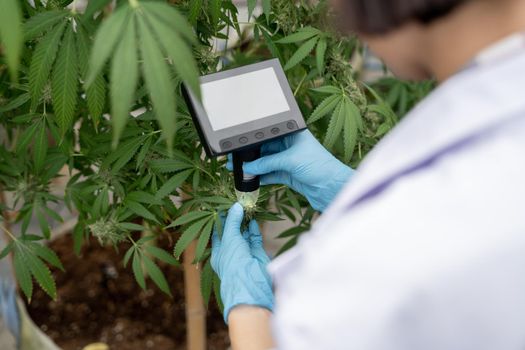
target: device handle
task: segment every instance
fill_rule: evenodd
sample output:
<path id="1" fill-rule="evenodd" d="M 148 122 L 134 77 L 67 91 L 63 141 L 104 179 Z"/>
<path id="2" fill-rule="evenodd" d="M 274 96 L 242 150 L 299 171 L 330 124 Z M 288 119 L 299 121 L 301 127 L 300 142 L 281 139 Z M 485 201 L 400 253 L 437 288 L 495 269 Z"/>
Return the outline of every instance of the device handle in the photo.
<path id="1" fill-rule="evenodd" d="M 247 174 L 243 173 L 243 163 L 253 161 L 261 157 L 261 150 L 260 146 L 256 146 L 250 148 L 238 151 L 233 152 L 233 167 L 235 186 L 236 189 L 241 192 L 252 192 L 260 188 L 260 177 L 255 175 Z"/>

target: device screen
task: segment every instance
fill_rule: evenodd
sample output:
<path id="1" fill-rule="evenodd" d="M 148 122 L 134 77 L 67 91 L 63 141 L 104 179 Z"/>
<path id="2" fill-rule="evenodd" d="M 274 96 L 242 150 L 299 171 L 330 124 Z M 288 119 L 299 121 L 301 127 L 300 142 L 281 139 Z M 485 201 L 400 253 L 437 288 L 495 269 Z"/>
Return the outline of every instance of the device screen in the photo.
<path id="1" fill-rule="evenodd" d="M 201 87 L 203 106 L 208 116 L 211 126 L 214 131 L 224 129 L 284 112 L 289 111 L 290 107 L 273 68 L 269 67 L 264 69 L 202 84 Z"/>

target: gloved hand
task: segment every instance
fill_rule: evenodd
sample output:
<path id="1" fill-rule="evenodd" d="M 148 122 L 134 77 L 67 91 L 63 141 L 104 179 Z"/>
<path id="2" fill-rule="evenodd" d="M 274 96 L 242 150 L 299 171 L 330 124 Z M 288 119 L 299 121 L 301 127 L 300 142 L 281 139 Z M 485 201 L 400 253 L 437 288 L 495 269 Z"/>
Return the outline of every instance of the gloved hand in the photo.
<path id="1" fill-rule="evenodd" d="M 268 143 L 262 146 L 262 157 L 252 162 L 245 163 L 243 167 L 244 172 L 255 175 L 261 175 L 261 184 L 284 184 L 305 196 L 314 209 L 321 211 L 325 210 L 355 171 L 345 165 L 328 152 L 316 139 L 308 129 Z M 231 163 L 227 166 L 231 169 Z"/>
<path id="2" fill-rule="evenodd" d="M 241 234 L 240 229 L 244 214 L 242 206 L 236 202 L 231 208 L 225 221 L 222 238 L 219 238 L 217 231 L 214 231 L 212 239 L 212 249 L 211 264 L 221 281 L 220 293 L 224 306 L 224 320 L 228 324 L 228 315 L 232 308 L 238 305 L 252 305 L 262 307 L 273 310 L 273 300 L 272 283 L 266 267 L 270 260 L 263 248 L 262 238 L 257 222 L 253 219 L 249 224 L 249 230 Z"/>

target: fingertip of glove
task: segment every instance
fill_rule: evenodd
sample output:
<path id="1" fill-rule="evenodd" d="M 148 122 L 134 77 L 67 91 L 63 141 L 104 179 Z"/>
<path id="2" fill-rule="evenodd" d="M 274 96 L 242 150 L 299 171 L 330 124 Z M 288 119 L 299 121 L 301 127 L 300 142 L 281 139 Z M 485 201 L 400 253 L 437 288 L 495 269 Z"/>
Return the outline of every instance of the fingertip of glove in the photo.
<path id="1" fill-rule="evenodd" d="M 244 209 L 240 203 L 237 202 L 230 208 L 229 213 L 229 214 L 238 215 L 243 214 Z"/>

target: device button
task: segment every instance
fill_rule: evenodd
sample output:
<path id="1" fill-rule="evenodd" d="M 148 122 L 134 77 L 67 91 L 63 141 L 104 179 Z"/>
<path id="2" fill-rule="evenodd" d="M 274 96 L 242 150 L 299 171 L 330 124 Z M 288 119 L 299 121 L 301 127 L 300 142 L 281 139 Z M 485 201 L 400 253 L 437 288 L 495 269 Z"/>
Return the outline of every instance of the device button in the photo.
<path id="1" fill-rule="evenodd" d="M 248 138 L 246 137 L 240 137 L 239 139 L 239 143 L 244 144 L 246 144 L 248 142 Z"/>
<path id="2" fill-rule="evenodd" d="M 287 128 L 291 130 L 295 129 L 296 127 L 294 122 L 290 121 L 287 124 Z"/>
<path id="3" fill-rule="evenodd" d="M 255 138 L 257 139 L 261 139 L 264 138 L 264 133 L 262 132 L 258 132 L 255 134 Z"/>
<path id="4" fill-rule="evenodd" d="M 227 149 L 231 148 L 233 146 L 232 142 L 228 141 L 226 141 L 222 143 L 222 148 Z"/>
<path id="5" fill-rule="evenodd" d="M 280 129 L 276 127 L 275 127 L 271 129 L 271 133 L 274 135 L 276 135 L 280 133 Z"/>

